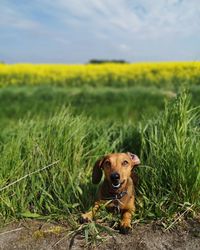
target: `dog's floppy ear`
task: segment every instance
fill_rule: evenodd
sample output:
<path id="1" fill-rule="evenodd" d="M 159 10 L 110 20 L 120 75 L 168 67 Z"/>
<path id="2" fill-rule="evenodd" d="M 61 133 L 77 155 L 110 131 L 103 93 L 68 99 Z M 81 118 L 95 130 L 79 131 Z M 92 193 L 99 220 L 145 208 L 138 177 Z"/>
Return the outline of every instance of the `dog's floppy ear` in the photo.
<path id="1" fill-rule="evenodd" d="M 133 167 L 139 165 L 141 163 L 139 157 L 136 155 L 132 153 L 128 152 L 127 153 L 131 159 L 132 160 L 132 164 L 134 165 L 132 165 Z"/>
<path id="2" fill-rule="evenodd" d="M 101 168 L 103 161 L 103 159 L 99 159 L 101 160 L 97 160 L 93 168 L 92 176 L 92 180 L 93 184 L 98 184 L 100 181 L 102 177 L 102 168 Z"/>

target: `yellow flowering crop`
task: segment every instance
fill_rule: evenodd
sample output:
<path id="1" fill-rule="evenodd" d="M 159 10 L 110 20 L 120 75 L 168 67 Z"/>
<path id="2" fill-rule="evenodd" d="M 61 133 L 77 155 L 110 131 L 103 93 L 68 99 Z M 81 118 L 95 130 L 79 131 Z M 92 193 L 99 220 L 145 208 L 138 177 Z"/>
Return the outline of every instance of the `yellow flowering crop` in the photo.
<path id="1" fill-rule="evenodd" d="M 181 85 L 189 81 L 190 84 L 200 84 L 200 62 L 166 62 L 164 63 L 143 63 L 121 64 L 108 63 L 102 64 L 70 65 L 50 65 L 46 64 L 42 65 L 24 64 L 13 64 L 15 65 L 0 64 L 0 87 L 11 85 L 31 85 L 52 84 L 68 86 L 80 86 L 84 85 L 99 86 L 126 86 L 141 85 L 146 86 L 153 85 L 162 87 L 165 86 L 172 86 Z"/>

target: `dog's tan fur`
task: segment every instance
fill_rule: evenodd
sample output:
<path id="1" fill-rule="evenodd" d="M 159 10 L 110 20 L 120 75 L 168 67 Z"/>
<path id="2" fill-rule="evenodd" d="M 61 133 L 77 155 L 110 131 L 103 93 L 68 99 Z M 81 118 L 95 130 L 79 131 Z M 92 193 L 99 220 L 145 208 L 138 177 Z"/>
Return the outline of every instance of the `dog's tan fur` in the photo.
<path id="1" fill-rule="evenodd" d="M 107 197 L 112 195 L 119 194 L 126 190 L 127 193 L 120 200 L 118 205 L 120 210 L 121 215 L 120 230 L 122 233 L 126 233 L 131 227 L 131 217 L 135 210 L 135 186 L 137 181 L 137 177 L 134 171 L 135 166 L 139 165 L 140 161 L 138 157 L 134 154 L 127 152 L 129 153 L 116 153 L 107 155 L 101 159 L 96 162 L 93 168 L 92 180 L 94 184 L 98 184 L 102 177 L 104 171 L 104 180 L 100 186 L 98 194 L 98 199 L 95 204 L 91 211 L 81 215 L 83 222 L 90 221 L 93 219 L 101 204 L 107 204 L 106 206 L 111 212 L 115 206 L 114 201 L 108 202 Z M 120 174 L 120 180 L 121 186 L 116 190 L 112 188 L 112 184 L 110 179 L 110 175 L 115 172 Z"/>

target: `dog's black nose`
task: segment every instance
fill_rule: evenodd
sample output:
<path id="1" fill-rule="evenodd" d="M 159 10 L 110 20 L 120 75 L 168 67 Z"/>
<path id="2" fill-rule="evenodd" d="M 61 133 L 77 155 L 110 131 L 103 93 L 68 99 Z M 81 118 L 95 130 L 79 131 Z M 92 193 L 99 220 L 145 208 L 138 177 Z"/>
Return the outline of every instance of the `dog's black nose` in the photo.
<path id="1" fill-rule="evenodd" d="M 119 173 L 115 172 L 114 172 L 110 175 L 110 179 L 113 180 L 119 180 L 120 178 L 120 177 Z"/>

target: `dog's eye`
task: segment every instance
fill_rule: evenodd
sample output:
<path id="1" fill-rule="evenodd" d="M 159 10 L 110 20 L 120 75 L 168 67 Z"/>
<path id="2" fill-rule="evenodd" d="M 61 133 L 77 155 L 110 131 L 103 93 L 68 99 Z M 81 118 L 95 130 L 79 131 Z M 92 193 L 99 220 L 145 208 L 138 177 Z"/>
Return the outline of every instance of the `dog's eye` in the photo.
<path id="1" fill-rule="evenodd" d="M 110 167 L 111 165 L 110 161 L 105 161 L 105 163 L 103 165 L 106 167 Z"/>
<path id="2" fill-rule="evenodd" d="M 126 160 L 124 160 L 122 163 L 123 166 L 126 166 L 130 163 Z"/>

